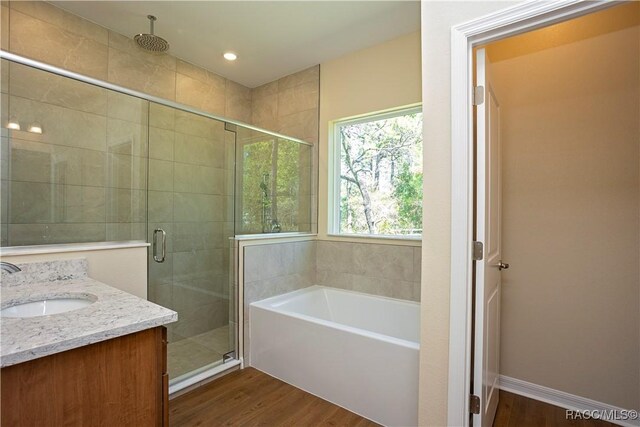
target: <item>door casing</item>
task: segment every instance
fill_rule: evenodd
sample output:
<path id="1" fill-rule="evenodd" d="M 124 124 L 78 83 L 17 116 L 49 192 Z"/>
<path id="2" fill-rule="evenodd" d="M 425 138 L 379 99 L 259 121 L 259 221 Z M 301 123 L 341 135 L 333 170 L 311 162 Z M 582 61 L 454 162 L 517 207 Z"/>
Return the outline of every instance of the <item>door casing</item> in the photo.
<path id="1" fill-rule="evenodd" d="M 474 212 L 474 175 L 473 58 L 474 47 L 557 23 L 570 20 L 620 3 L 614 0 L 561 0 L 546 2 L 532 0 L 453 27 L 451 31 L 451 144 L 451 272 L 448 391 L 448 425 L 469 426 L 469 422 L 472 345 L 472 286 L 473 272 L 472 247 L 474 236 L 473 220 Z"/>

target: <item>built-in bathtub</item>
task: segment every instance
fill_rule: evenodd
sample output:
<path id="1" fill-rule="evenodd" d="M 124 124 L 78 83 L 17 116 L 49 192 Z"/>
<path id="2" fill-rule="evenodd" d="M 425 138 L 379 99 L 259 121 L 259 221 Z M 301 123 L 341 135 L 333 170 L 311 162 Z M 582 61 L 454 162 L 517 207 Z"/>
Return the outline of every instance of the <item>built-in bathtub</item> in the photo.
<path id="1" fill-rule="evenodd" d="M 419 326 L 419 303 L 318 286 L 303 289 L 252 303 L 250 309 L 251 363 L 255 368 L 379 423 L 391 426 L 417 426 Z"/>

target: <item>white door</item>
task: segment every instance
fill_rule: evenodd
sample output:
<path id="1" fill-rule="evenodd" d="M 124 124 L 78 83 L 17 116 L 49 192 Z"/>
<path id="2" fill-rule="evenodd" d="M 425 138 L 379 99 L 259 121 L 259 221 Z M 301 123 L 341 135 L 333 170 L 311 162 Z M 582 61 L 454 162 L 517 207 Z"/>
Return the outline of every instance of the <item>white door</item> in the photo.
<path id="1" fill-rule="evenodd" d="M 501 287 L 501 270 L 509 266 L 502 264 L 501 256 L 501 162 L 500 129 L 500 107 L 491 83 L 490 65 L 484 49 L 478 49 L 476 56 L 476 74 L 478 91 L 484 93 L 484 100 L 477 106 L 476 113 L 477 134 L 476 141 L 476 242 L 483 242 L 483 259 L 476 262 L 475 291 L 475 317 L 473 373 L 473 394 L 480 398 L 480 413 L 473 416 L 473 425 L 485 427 L 492 425 L 496 412 L 499 396 L 500 311 Z"/>

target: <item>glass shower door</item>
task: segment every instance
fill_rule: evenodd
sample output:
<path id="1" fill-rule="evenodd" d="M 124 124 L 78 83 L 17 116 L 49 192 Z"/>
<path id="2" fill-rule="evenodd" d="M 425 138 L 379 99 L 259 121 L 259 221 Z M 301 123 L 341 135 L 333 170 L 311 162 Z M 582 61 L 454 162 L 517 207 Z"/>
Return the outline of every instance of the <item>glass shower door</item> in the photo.
<path id="1" fill-rule="evenodd" d="M 178 311 L 179 321 L 168 326 L 168 364 L 170 380 L 174 383 L 222 363 L 225 355 L 235 349 L 235 331 L 230 326 L 230 282 L 229 239 L 233 234 L 235 133 L 225 130 L 226 123 L 162 105 L 151 103 L 149 109 L 148 240 L 152 245 L 149 252 L 149 300 Z"/>

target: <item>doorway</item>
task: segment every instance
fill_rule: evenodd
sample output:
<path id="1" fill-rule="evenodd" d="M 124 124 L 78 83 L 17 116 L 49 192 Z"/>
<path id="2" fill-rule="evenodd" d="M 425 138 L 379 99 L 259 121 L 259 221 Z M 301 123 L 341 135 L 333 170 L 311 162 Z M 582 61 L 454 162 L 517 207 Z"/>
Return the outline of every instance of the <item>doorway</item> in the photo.
<path id="1" fill-rule="evenodd" d="M 476 300 L 473 366 L 468 379 L 474 378 L 470 390 L 480 398 L 480 414 L 473 415 L 472 425 L 491 425 L 497 404 L 497 388 L 506 388 L 571 409 L 638 409 L 638 372 L 638 221 L 640 114 L 638 4 L 624 4 L 592 14 L 493 43 L 483 43 L 475 53 L 478 84 L 484 88 L 475 98 L 477 142 L 474 194 L 477 200 L 472 240 L 483 242 L 482 259 L 474 262 Z"/>

